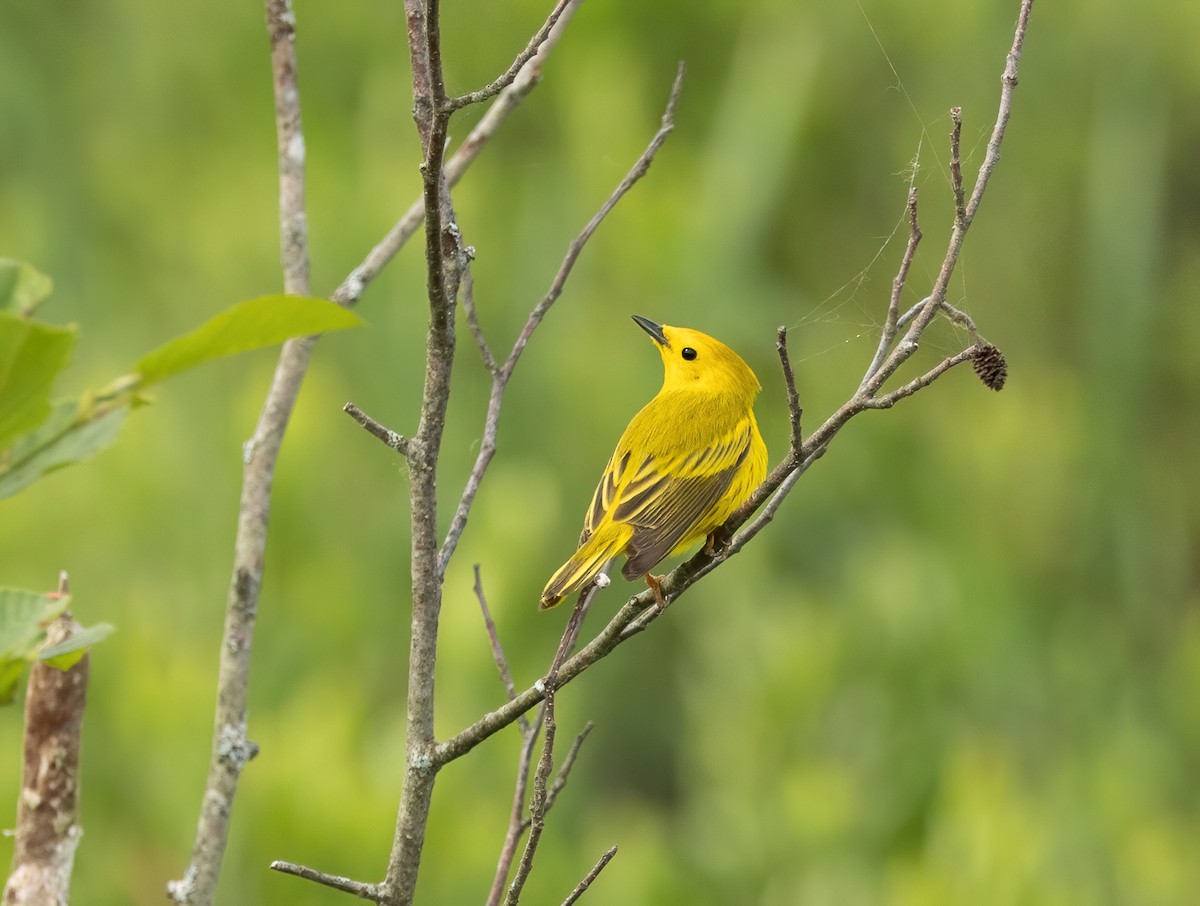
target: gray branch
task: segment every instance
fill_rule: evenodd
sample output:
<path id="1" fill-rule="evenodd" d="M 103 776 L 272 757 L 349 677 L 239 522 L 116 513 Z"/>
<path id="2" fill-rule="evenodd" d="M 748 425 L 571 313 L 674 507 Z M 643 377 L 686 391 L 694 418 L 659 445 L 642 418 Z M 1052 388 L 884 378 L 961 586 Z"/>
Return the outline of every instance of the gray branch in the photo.
<path id="1" fill-rule="evenodd" d="M 258 750 L 247 736 L 247 702 L 251 647 L 261 585 L 274 471 L 286 426 L 299 393 L 316 337 L 309 337 L 285 342 L 259 421 L 244 450 L 244 469 L 234 556 L 218 676 L 218 695 L 212 752 L 191 861 L 182 879 L 168 883 L 168 896 L 180 905 L 206 906 L 212 902 L 229 831 L 233 801 L 241 771 Z M 266 0 L 266 16 L 271 49 L 278 154 L 281 258 L 284 292 L 305 295 L 309 293 L 309 265 L 304 197 L 304 143 L 296 78 L 295 21 L 290 0 Z"/>

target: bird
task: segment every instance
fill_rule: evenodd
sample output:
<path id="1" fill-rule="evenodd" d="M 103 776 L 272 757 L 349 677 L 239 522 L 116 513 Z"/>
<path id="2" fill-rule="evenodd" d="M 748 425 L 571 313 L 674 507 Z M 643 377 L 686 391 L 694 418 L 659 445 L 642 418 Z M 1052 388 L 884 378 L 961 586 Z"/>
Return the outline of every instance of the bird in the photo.
<path id="1" fill-rule="evenodd" d="M 565 597 L 594 583 L 607 584 L 606 568 L 619 554 L 628 558 L 621 572 L 628 581 L 644 577 L 660 610 L 666 605 L 659 581 L 650 571 L 664 559 L 706 537 L 710 553 L 722 546 L 716 532 L 765 479 L 768 455 L 752 409 L 761 386 L 752 369 L 730 347 L 695 329 L 662 325 L 636 314 L 632 319 L 652 338 L 663 360 L 664 376 L 661 391 L 631 420 L 610 458 L 587 509 L 577 551 L 550 577 L 540 598 L 540 611 L 554 607 Z"/>

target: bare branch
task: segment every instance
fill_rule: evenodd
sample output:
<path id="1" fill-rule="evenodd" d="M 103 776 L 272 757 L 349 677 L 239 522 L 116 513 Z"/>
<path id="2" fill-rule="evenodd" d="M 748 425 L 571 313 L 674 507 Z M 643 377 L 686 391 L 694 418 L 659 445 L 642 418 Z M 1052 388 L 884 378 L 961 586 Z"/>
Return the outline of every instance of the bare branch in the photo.
<path id="1" fill-rule="evenodd" d="M 526 48 L 519 54 L 506 72 L 484 88 L 464 95 L 450 98 L 445 101 L 445 109 L 449 112 L 474 104 L 483 102 L 495 96 L 513 83 L 524 66 L 534 57 L 549 38 L 552 30 L 572 0 L 559 0 L 543 25 L 530 41 Z"/>
<path id="2" fill-rule="evenodd" d="M 302 865 L 280 860 L 272 861 L 269 867 L 273 870 L 308 880 L 355 896 L 361 899 L 377 902 L 380 895 L 378 885 L 358 881 L 340 876 L 328 874 Z"/>
<path id="3" fill-rule="evenodd" d="M 510 700 L 516 697 L 516 692 L 510 669 L 485 597 L 481 579 L 480 564 L 475 564 L 473 568 L 475 580 L 473 587 L 482 613 L 490 643 L 494 661 L 496 665 L 507 694 Z M 524 718 L 520 721 L 523 734 L 528 729 L 528 723 Z"/>
<path id="4" fill-rule="evenodd" d="M 585 725 L 572 744 L 557 773 L 553 782 L 548 791 L 545 806 L 545 812 L 548 813 L 553 807 L 559 795 L 566 786 L 582 746 L 584 742 L 594 728 L 593 722 L 588 721 Z M 530 819 L 524 819 L 521 824 L 522 830 L 529 826 Z"/>
<path id="5" fill-rule="evenodd" d="M 468 135 L 463 143 L 445 164 L 445 178 L 448 187 L 454 187 L 506 119 L 539 83 L 541 70 L 550 52 L 558 42 L 566 25 L 582 0 L 570 0 L 535 56 L 526 62 L 512 83 L 500 93 Z M 331 296 L 334 301 L 349 306 L 355 305 L 367 288 L 407 242 L 421 227 L 424 221 L 424 198 L 414 201 L 405 213 L 356 268 L 348 275 Z"/>
<path id="6" fill-rule="evenodd" d="M 347 402 L 343 407 L 343 411 L 350 415 L 359 425 L 391 449 L 403 456 L 408 456 L 409 448 L 409 440 L 402 435 L 386 427 L 368 415 L 352 402 Z"/>
<path id="7" fill-rule="evenodd" d="M 904 319 L 898 317 L 899 300 L 907 280 L 908 274 L 918 245 L 922 237 L 917 215 L 917 188 L 910 185 L 906 207 L 910 229 L 907 245 L 898 270 L 894 278 L 885 322 L 875 354 L 860 384 L 860 390 L 880 368 L 896 337 L 898 330 L 906 323 L 906 319 L 916 314 L 923 302 L 907 313 Z"/>
<path id="8" fill-rule="evenodd" d="M 965 207 L 963 183 L 963 178 L 961 168 L 961 146 L 962 112 L 961 107 L 955 106 L 950 108 L 950 114 L 953 126 L 950 135 L 950 158 L 951 184 L 955 202 L 955 222 L 961 225 L 965 218 Z"/>
<path id="9" fill-rule="evenodd" d="M 601 857 L 596 864 L 563 902 L 562 906 L 572 906 L 592 884 L 618 851 L 618 847 L 613 844 Z"/>
<path id="10" fill-rule="evenodd" d="M 787 395 L 790 429 L 790 447 L 793 452 L 798 454 L 802 445 L 801 422 L 803 410 L 800 405 L 794 374 L 787 348 L 787 329 L 784 325 L 777 328 L 776 347 L 784 377 Z"/>
<path id="11" fill-rule="evenodd" d="M 681 62 L 659 128 L 645 150 L 618 186 L 571 244 L 547 292 L 532 310 L 508 357 L 498 370 L 492 370 L 495 362 L 475 320 L 473 297 L 468 312 L 468 324 L 474 334 L 493 379 L 480 448 L 439 554 L 438 567 L 443 575 L 465 529 L 472 505 L 495 451 L 500 411 L 506 386 L 529 339 L 560 295 L 579 255 L 602 221 L 621 199 L 647 172 L 657 153 L 674 127 L 674 112 L 682 85 L 684 67 Z"/>
<path id="12" fill-rule="evenodd" d="M 429 314 L 426 342 L 426 366 L 418 429 L 409 443 L 411 543 L 411 630 L 407 680 L 405 769 L 395 829 L 385 877 L 380 886 L 381 902 L 394 906 L 409 906 L 413 901 L 437 768 L 429 754 L 434 744 L 434 696 L 438 625 L 442 599 L 441 573 L 438 569 L 437 512 L 437 469 L 446 416 L 455 346 L 454 311 L 461 272 L 457 228 L 442 166 L 449 113 L 442 111 L 445 98 L 440 44 L 438 0 L 404 0 L 412 75 L 414 119 L 424 152 L 421 170 L 425 217 L 426 290 Z"/>
<path id="13" fill-rule="evenodd" d="M 534 776 L 534 791 L 530 807 L 529 836 L 515 875 L 504 900 L 505 906 L 516 906 L 529 875 L 544 826 L 545 816 L 549 808 L 548 780 L 553 767 L 553 750 L 556 736 L 555 705 L 554 699 L 560 668 L 574 644 L 596 588 L 594 584 L 580 594 L 546 676 L 541 682 L 545 697 L 542 716 L 544 726 L 542 751 Z M 582 738 L 571 748 L 576 754 Z M 586 737 L 587 730 L 580 736 Z"/>
<path id="14" fill-rule="evenodd" d="M 437 763 L 443 765 L 464 755 L 485 739 L 512 723 L 521 715 L 542 701 L 545 695 L 546 680 L 542 677 L 530 687 L 518 693 L 517 697 L 482 717 L 463 731 L 439 744 L 433 753 Z M 620 642 L 620 632 L 640 613 L 655 603 L 652 594 L 648 588 L 627 601 L 596 636 L 576 654 L 565 660 L 557 674 L 556 687 L 560 689 L 614 649 Z"/>
<path id="15" fill-rule="evenodd" d="M 1032 7 L 1034 0 L 1022 0 L 1011 48 L 1006 58 L 1006 65 L 1001 77 L 1002 87 L 997 119 L 964 216 L 964 229 L 970 225 L 976 215 L 984 193 L 999 160 L 1001 146 L 1012 108 L 1013 96 L 1018 83 L 1018 69 Z"/>
<path id="16" fill-rule="evenodd" d="M 674 128 L 674 116 L 685 72 L 685 66 L 681 61 L 658 131 L 645 151 L 614 192 L 571 245 L 546 295 L 535 307 L 517 339 L 503 369 L 511 372 L 533 333 L 559 296 L 580 252 L 594 231 L 617 203 L 647 172 L 659 149 Z"/>
<path id="17" fill-rule="evenodd" d="M 532 724 L 523 716 L 520 718 L 522 741 L 518 762 L 517 774 L 509 820 L 489 895 L 485 906 L 497 906 L 502 898 L 520 837 L 527 825 L 522 816 L 528 784 L 530 766 L 544 714 L 542 710 Z"/>
<path id="18" fill-rule="evenodd" d="M 868 409 L 885 408 L 921 389 L 958 364 L 982 353 L 978 344 L 948 358 L 919 378 L 884 396 L 877 396 L 879 388 L 916 350 L 919 337 L 935 313 L 945 307 L 945 290 L 961 249 L 963 237 L 971 221 L 972 207 L 969 203 L 963 227 L 952 232 L 943 264 L 930 295 L 896 322 L 898 328 L 910 323 L 908 333 L 850 398 L 795 450 L 788 453 L 723 528 L 735 533 L 727 550 L 710 552 L 703 549 L 662 578 L 662 587 L 669 600 L 678 598 L 686 589 L 730 558 L 770 522 L 781 503 L 802 474 L 824 454 L 832 440 L 851 418 Z M 563 662 L 553 685 L 558 690 L 659 617 L 649 589 L 629 598 L 598 634 L 576 654 Z M 545 698 L 545 680 L 540 680 L 459 733 L 436 746 L 433 755 L 439 765 L 460 757 Z M 1032 0 L 1023 0 L 1013 50 L 1009 53 L 1002 92 L 1002 121 L 1006 122 L 1016 70 Z M 919 236 L 915 214 L 915 196 L 910 196 L 910 241 L 904 257 L 911 263 L 911 252 Z M 980 174 L 991 172 L 1000 148 L 998 139 L 991 144 Z M 893 296 L 898 300 L 897 285 L 903 285 L 908 265 L 904 265 L 893 286 Z M 993 367 L 998 381 L 1003 357 Z M 518 354 L 524 342 L 520 338 L 513 354 Z M 537 325 L 532 316 L 528 331 Z M 971 204 L 978 205 L 974 193 Z"/>
<path id="19" fill-rule="evenodd" d="M 885 409 L 890 408 L 903 399 L 926 387 L 952 367 L 974 358 L 978 351 L 978 347 L 973 345 L 966 349 L 945 359 L 926 373 L 885 395 L 864 400 L 861 406 L 865 409 Z"/>
<path id="20" fill-rule="evenodd" d="M 203 906 L 212 902 L 227 840 L 234 796 L 242 769 L 257 752 L 246 731 L 250 655 L 262 577 L 274 470 L 284 433 L 310 359 L 315 338 L 293 339 L 284 344 L 256 429 L 244 448 L 244 467 L 234 559 L 221 652 L 212 753 L 191 860 L 183 879 L 167 883 L 168 896 L 180 905 Z M 309 263 L 304 195 L 304 144 L 296 76 L 295 19 L 290 0 L 266 0 L 266 17 L 271 49 L 280 186 L 280 236 L 284 291 L 307 296 L 309 289 Z"/>
<path id="21" fill-rule="evenodd" d="M 554 691 L 553 680 L 557 667 L 552 667 L 548 680 L 544 705 L 544 728 L 543 747 L 534 776 L 534 790 L 531 805 L 531 814 L 528 837 L 516 873 L 503 902 L 507 906 L 516 906 L 532 868 L 534 856 L 544 827 L 545 807 L 547 792 L 547 779 L 553 767 L 553 749 L 556 733 L 556 725 L 554 715 Z"/>
<path id="22" fill-rule="evenodd" d="M 499 368 L 478 322 L 478 315 L 474 299 L 474 282 L 469 266 L 463 270 L 462 283 L 462 301 L 469 329 L 480 352 L 485 367 L 494 380 L 498 376 Z"/>
<path id="23" fill-rule="evenodd" d="M 500 902 L 520 837 L 530 825 L 532 819 L 522 817 L 532 755 L 546 712 L 545 706 L 531 725 L 523 716 L 518 718 L 523 739 L 518 764 L 518 769 L 509 821 L 493 881 L 486 904 L 490 906 L 497 906 Z M 581 594 L 561 638 L 553 663 L 558 665 L 574 646 L 578 633 L 597 587 L 592 586 Z M 592 728 L 590 721 L 573 744 L 547 796 L 543 814 L 549 811 L 566 781 L 583 741 Z M 544 692 L 549 678 L 539 681 L 538 689 Z"/>
<path id="24" fill-rule="evenodd" d="M 1006 65 L 1001 78 L 1001 95 L 996 122 L 961 223 L 956 222 L 952 230 L 947 252 L 926 306 L 915 318 L 906 335 L 908 342 L 895 352 L 880 370 L 875 390 L 915 351 L 916 341 L 945 302 L 946 292 L 967 231 L 972 223 L 991 177 L 999 160 L 1000 148 L 1011 112 L 1013 95 L 1018 81 L 1018 65 L 1025 37 L 1033 0 L 1022 0 L 1012 46 L 1006 58 Z"/>

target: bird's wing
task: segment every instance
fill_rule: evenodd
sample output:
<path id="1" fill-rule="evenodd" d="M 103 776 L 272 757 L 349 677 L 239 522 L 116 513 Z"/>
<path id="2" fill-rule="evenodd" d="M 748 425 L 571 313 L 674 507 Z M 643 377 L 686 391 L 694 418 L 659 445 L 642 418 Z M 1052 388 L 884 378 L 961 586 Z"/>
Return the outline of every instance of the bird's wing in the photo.
<path id="1" fill-rule="evenodd" d="M 618 483 L 619 496 L 612 511 L 613 521 L 633 524 L 634 531 L 627 549 L 629 560 L 622 572 L 628 579 L 644 575 L 694 532 L 699 522 L 726 492 L 751 448 L 751 429 L 748 422 L 744 422 L 706 447 L 686 455 L 668 458 L 647 457 L 627 481 Z"/>
<path id="2" fill-rule="evenodd" d="M 613 508 L 618 496 L 618 490 L 627 469 L 630 458 L 630 452 L 619 447 L 608 464 L 594 493 L 592 502 L 588 509 L 579 541 L 581 547 L 593 533 L 604 517 Z"/>

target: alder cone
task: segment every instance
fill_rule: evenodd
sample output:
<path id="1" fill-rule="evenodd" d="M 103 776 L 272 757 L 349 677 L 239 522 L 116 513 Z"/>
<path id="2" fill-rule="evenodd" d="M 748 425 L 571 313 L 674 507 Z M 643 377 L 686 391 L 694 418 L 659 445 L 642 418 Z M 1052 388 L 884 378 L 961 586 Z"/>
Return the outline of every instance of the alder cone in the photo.
<path id="1" fill-rule="evenodd" d="M 1007 377 L 1007 364 L 1004 355 L 995 345 L 985 344 L 978 351 L 972 361 L 974 371 L 981 381 L 989 388 L 996 391 L 1003 390 Z"/>

